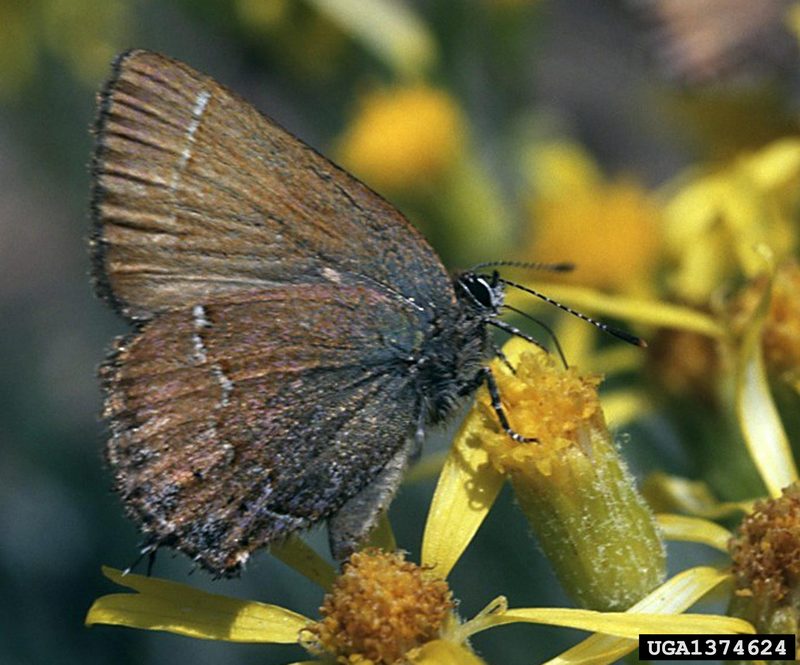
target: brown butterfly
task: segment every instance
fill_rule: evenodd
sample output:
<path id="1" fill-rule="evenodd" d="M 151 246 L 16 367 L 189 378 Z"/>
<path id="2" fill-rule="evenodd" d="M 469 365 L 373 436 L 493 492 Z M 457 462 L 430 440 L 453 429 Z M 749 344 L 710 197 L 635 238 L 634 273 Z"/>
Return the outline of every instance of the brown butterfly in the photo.
<path id="1" fill-rule="evenodd" d="M 450 277 L 429 244 L 390 204 L 211 79 L 184 64 L 147 51 L 134 50 L 119 56 L 100 98 L 93 165 L 93 255 L 97 290 L 136 330 L 117 341 L 101 372 L 110 437 L 106 454 L 127 512 L 146 534 L 143 554 L 165 545 L 180 550 L 217 575 L 234 574 L 254 551 L 327 519 L 333 554 L 342 559 L 360 543 L 393 497 L 408 461 L 419 449 L 427 427 L 443 421 L 461 401 L 486 381 L 501 426 L 518 442 L 530 441 L 511 429 L 486 362 L 497 353 L 487 331 L 491 325 L 534 341 L 499 318 L 507 279 L 471 271 Z M 641 340 L 597 324 L 629 342 Z M 570 265 L 532 266 L 559 270 Z"/>
<path id="2" fill-rule="evenodd" d="M 390 500 L 425 426 L 445 418 L 459 398 L 480 384 L 486 348 L 485 316 L 495 310 L 497 292 L 473 276 L 454 284 L 429 245 L 398 212 L 378 196 L 205 75 L 158 54 L 137 50 L 120 55 L 101 97 L 93 169 L 93 250 L 97 291 L 137 329 L 119 340 L 101 371 L 111 436 L 106 453 L 128 513 L 148 535 L 145 551 L 163 545 L 179 548 L 215 574 L 234 573 L 254 550 L 328 518 L 333 549 L 341 557 L 363 537 Z"/>

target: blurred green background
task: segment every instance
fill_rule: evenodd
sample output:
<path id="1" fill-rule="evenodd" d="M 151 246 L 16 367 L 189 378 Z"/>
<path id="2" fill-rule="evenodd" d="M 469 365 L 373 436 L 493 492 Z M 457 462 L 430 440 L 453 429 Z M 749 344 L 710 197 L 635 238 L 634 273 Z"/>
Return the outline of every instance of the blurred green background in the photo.
<path id="1" fill-rule="evenodd" d="M 161 51 L 212 75 L 314 147 L 349 166 L 404 210 L 431 240 L 449 267 L 465 267 L 476 261 L 517 257 L 531 230 L 529 189 L 536 177 L 525 172 L 526 149 L 557 137 L 582 144 L 604 173 L 631 173 L 643 187 L 655 187 L 701 156 L 723 154 L 732 138 L 704 135 L 700 114 L 691 116 L 651 66 L 639 19 L 619 2 L 477 0 L 444 3 L 420 0 L 376 16 L 357 3 L 290 0 L 175 0 L 167 2 L 108 0 L 0 0 L 0 331 L 0 535 L 0 664 L 50 664 L 285 663 L 304 658 L 300 648 L 206 643 L 169 635 L 103 627 L 84 629 L 83 618 L 93 599 L 113 588 L 99 573 L 103 563 L 124 569 L 137 557 L 137 533 L 125 518 L 102 461 L 104 430 L 98 419 L 100 397 L 95 372 L 113 336 L 127 329 L 91 292 L 87 249 L 90 139 L 95 97 L 115 53 L 134 46 Z M 450 579 L 464 616 L 472 616 L 494 596 L 505 592 L 514 607 L 567 604 L 506 491 Z M 188 582 L 220 592 L 283 605 L 313 616 L 322 598 L 317 589 L 269 555 L 261 553 L 239 580 L 214 582 L 199 571 Z M 378 126 L 395 116 L 374 111 L 382 93 L 391 105 L 403 88 L 440 91 L 408 104 L 433 104 L 429 131 L 407 155 L 399 148 L 376 149 L 385 163 L 373 164 L 368 139 L 358 137 L 372 109 Z M 573 645 L 580 634 L 546 627 L 510 626 L 476 636 L 473 644 L 490 663 L 537 662 Z M 657 416 L 627 426 L 625 452 L 636 472 L 658 467 L 691 476 L 692 460 Z M 391 510 L 399 544 L 418 559 L 422 525 L 435 478 L 405 486 Z M 186 582 L 189 561 L 160 554 L 155 573 Z M 681 568 L 701 555 L 688 546 L 671 549 L 671 567 Z M 426 453 L 447 446 L 447 432 L 435 435 Z M 604 238 L 585 237 L 580 242 L 601 248 Z M 324 534 L 313 534 L 312 543 L 325 552 Z M 418 161 L 425 145 L 432 147 L 429 161 Z M 453 153 L 452 163 L 436 164 Z M 767 125 L 760 136 L 776 133 Z"/>

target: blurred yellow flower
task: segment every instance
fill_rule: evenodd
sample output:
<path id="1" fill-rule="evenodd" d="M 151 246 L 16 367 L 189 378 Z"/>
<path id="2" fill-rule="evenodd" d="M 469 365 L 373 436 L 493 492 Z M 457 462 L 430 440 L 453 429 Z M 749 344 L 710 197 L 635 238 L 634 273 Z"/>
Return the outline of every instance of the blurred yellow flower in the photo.
<path id="1" fill-rule="evenodd" d="M 777 268 L 772 287 L 772 294 L 762 336 L 762 344 L 765 363 L 770 372 L 782 377 L 791 385 L 800 386 L 800 266 L 793 260 Z M 740 332 L 749 320 L 763 293 L 767 280 L 763 276 L 750 282 L 732 302 L 732 324 L 734 331 Z"/>
<path id="2" fill-rule="evenodd" d="M 716 523 L 698 517 L 677 515 L 659 515 L 659 523 L 667 539 L 701 543 L 730 554 L 735 585 L 729 613 L 751 622 L 760 633 L 797 633 L 800 622 L 797 581 L 800 570 L 800 494 L 797 471 L 781 423 L 776 416 L 766 377 L 760 366 L 761 351 L 759 341 L 769 298 L 762 297 L 754 317 L 749 321 L 744 343 L 738 349 L 740 369 L 735 390 L 739 423 L 754 462 L 770 494 L 770 498 L 753 502 L 717 503 L 706 491 L 703 483 L 691 483 L 663 476 L 656 483 L 668 491 L 662 495 L 668 502 L 680 504 L 687 512 L 714 517 L 729 517 L 733 513 L 746 512 L 734 535 Z"/>
<path id="3" fill-rule="evenodd" d="M 675 295 L 686 301 L 701 304 L 708 303 L 713 293 L 732 279 L 742 275 L 752 277 L 763 268 L 763 260 L 753 249 L 759 245 L 766 245 L 779 262 L 798 247 L 797 207 L 800 203 L 800 189 L 796 186 L 800 175 L 800 138 L 787 138 L 774 142 L 754 153 L 743 155 L 723 168 L 707 174 L 685 176 L 664 208 L 666 245 L 675 266 L 669 276 L 669 285 Z"/>
<path id="4" fill-rule="evenodd" d="M 447 92 L 422 84 L 409 87 L 399 87 L 371 91 L 360 100 L 359 109 L 351 124 L 339 140 L 338 155 L 344 165 L 380 191 L 396 191 L 427 184 L 432 180 L 440 179 L 456 162 L 465 143 L 466 123 L 456 101 Z"/>
<path id="5" fill-rule="evenodd" d="M 577 265 L 574 273 L 554 276 L 559 280 L 632 294 L 644 294 L 653 291 L 653 279 L 661 257 L 661 215 L 655 200 L 635 181 L 622 178 L 609 181 L 602 176 L 596 166 L 582 148 L 572 144 L 557 143 L 533 148 L 525 163 L 535 194 L 531 204 L 531 238 L 521 258 L 539 261 L 562 261 L 568 258 Z"/>
<path id="6" fill-rule="evenodd" d="M 744 510 L 746 515 L 733 537 L 723 527 L 704 519 L 674 515 L 659 515 L 659 522 L 667 538 L 702 543 L 730 554 L 736 586 L 731 602 L 730 613 L 752 622 L 760 633 L 797 632 L 800 621 L 797 580 L 800 569 L 800 493 L 798 487 L 798 473 L 789 442 L 772 396 L 764 365 L 766 333 L 774 316 L 773 310 L 780 272 L 774 273 L 771 269 L 758 280 L 760 286 L 747 295 L 735 341 L 731 350 L 735 372 L 733 393 L 736 416 L 752 461 L 769 493 L 769 498 L 763 501 L 716 504 L 700 484 L 683 482 L 662 476 L 655 484 L 660 485 L 662 498 L 680 504 L 687 512 L 714 517 L 725 517 Z"/>
<path id="7" fill-rule="evenodd" d="M 130 5 L 122 0 L 35 0 L 28 2 L 0 2 L 0 96 L 14 96 L 35 80 L 37 68 L 44 56 L 57 56 L 75 76 L 87 86 L 95 87 L 105 74 L 109 63 L 122 46 L 131 22 Z"/>

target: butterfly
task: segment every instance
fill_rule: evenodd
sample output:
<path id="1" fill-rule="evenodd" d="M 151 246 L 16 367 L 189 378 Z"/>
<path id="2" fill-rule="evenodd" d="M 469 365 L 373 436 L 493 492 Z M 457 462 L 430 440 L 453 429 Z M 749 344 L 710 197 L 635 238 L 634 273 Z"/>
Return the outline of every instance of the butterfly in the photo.
<path id="1" fill-rule="evenodd" d="M 389 203 L 219 84 L 185 64 L 146 50 L 133 50 L 120 55 L 100 96 L 94 147 L 91 244 L 96 292 L 133 326 L 133 332 L 117 339 L 100 372 L 109 437 L 105 453 L 126 511 L 145 534 L 143 554 L 164 546 L 179 550 L 216 575 L 235 575 L 255 551 L 326 520 L 333 555 L 343 559 L 361 543 L 394 496 L 408 462 L 417 455 L 427 428 L 442 422 L 483 383 L 487 383 L 501 427 L 518 442 L 530 441 L 510 427 L 487 362 L 498 353 L 488 332 L 491 326 L 534 340 L 499 318 L 508 280 L 476 270 L 450 275 L 422 235 Z M 554 264 L 547 268 L 566 271 L 568 264 Z M 639 339 L 610 330 L 628 341 Z"/>

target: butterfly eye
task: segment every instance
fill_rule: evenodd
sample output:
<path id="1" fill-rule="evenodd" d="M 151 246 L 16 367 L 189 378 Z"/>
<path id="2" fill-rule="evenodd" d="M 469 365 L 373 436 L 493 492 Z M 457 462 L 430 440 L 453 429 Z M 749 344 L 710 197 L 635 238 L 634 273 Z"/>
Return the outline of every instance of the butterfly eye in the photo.
<path id="1" fill-rule="evenodd" d="M 462 278 L 462 284 L 476 302 L 487 309 L 494 309 L 497 307 L 495 294 L 491 284 L 483 276 L 473 275 L 469 275 Z"/>

